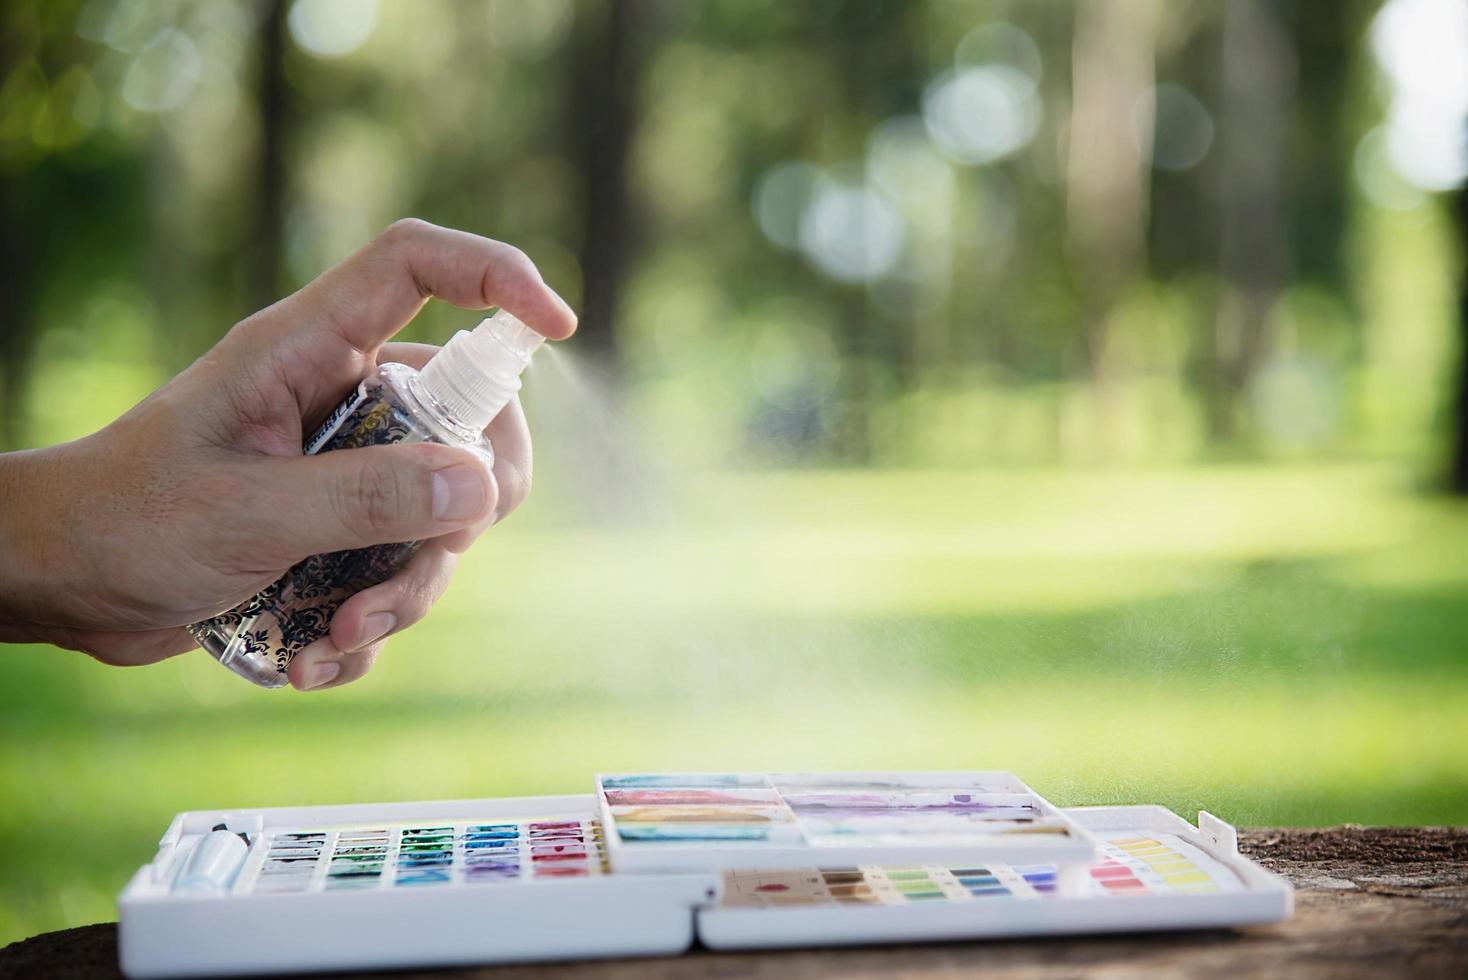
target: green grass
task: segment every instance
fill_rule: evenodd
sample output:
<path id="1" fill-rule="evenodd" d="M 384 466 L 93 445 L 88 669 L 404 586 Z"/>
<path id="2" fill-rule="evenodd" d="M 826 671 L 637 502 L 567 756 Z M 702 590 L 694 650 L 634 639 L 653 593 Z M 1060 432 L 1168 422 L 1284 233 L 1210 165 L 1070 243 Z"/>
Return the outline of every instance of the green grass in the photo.
<path id="1" fill-rule="evenodd" d="M 454 587 L 430 619 L 399 639 L 371 677 L 349 689 L 317 695 L 256 691 L 196 653 L 153 668 L 121 672 L 48 648 L 0 652 L 0 940 L 114 916 L 113 897 L 179 809 L 583 791 L 597 769 L 760 767 L 1012 768 L 1059 803 L 1162 802 L 1188 815 L 1201 806 L 1243 824 L 1466 823 L 1468 812 L 1468 508 L 1417 494 L 1404 475 L 1387 465 L 1335 465 L 1072 472 L 791 473 L 672 481 L 685 492 L 653 510 L 675 516 L 639 527 L 572 523 L 551 491 L 466 558 Z"/>

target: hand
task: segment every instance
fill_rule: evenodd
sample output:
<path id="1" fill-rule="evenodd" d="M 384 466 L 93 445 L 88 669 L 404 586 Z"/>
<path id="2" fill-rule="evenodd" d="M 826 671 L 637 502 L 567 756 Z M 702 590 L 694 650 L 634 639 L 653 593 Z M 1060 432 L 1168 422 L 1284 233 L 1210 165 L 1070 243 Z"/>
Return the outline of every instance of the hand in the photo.
<path id="1" fill-rule="evenodd" d="M 153 663 L 196 646 L 181 627 L 230 609 L 312 554 L 390 542 L 427 539 L 412 561 L 391 579 L 351 597 L 334 615 L 329 636 L 301 650 L 288 669 L 289 680 L 299 690 L 339 686 L 367 672 L 389 636 L 422 618 L 446 587 L 457 558 L 485 528 L 513 510 L 530 491 L 531 445 L 520 403 L 512 401 L 486 430 L 496 451 L 493 473 L 470 450 L 430 444 L 382 446 L 303 457 L 302 439 L 381 360 L 421 366 L 438 349 L 427 345 L 386 343 L 433 295 L 468 310 L 500 305 L 552 340 L 574 332 L 576 317 L 520 251 L 508 245 L 412 219 L 396 222 L 376 240 L 296 293 L 239 323 L 198 361 L 101 432 L 61 446 L 0 456 L 0 640 L 52 642 L 118 665 Z M 82 392 L 57 392 L 56 397 L 86 397 Z"/>

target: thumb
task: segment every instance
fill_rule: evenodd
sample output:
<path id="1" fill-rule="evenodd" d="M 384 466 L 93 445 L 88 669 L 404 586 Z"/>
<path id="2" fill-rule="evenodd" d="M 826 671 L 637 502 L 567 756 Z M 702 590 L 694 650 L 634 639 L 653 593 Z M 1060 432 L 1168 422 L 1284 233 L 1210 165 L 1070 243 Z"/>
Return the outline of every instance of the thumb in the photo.
<path id="1" fill-rule="evenodd" d="M 261 529 L 262 552 L 278 563 L 293 563 L 313 554 L 429 538 L 476 524 L 494 512 L 498 499 L 498 486 L 486 461 L 472 450 L 431 444 L 367 447 L 329 452 L 318 455 L 260 461 L 270 491 L 257 497 L 255 526 Z"/>

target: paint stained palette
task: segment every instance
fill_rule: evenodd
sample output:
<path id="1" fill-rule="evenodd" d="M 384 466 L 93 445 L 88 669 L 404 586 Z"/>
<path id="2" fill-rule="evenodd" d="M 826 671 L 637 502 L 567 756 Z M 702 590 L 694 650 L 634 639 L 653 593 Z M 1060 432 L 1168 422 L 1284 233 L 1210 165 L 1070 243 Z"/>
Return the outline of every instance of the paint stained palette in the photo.
<path id="1" fill-rule="evenodd" d="M 725 873 L 719 905 L 699 913 L 699 940 L 713 948 L 763 948 L 775 946 L 847 944 L 1231 926 L 1278 921 L 1290 915 L 1293 897 L 1288 884 L 1239 855 L 1234 829 L 1204 813 L 1197 828 L 1159 806 L 1074 808 L 1064 812 L 1094 835 L 1102 848 L 1074 891 L 1062 892 L 1058 886 L 1061 869 L 1052 864 L 974 864 L 868 865 Z"/>
<path id="2" fill-rule="evenodd" d="M 932 865 L 896 868 L 878 866 L 799 870 L 784 872 L 738 871 L 725 873 L 721 905 L 725 908 L 782 908 L 808 906 L 901 906 L 970 902 L 1051 900 L 1057 897 L 1058 867 L 1052 864 L 1020 865 L 995 864 L 981 867 Z M 1149 895 L 1218 894 L 1241 891 L 1244 887 L 1237 874 L 1173 834 L 1146 835 L 1127 832 L 1103 838 L 1103 857 L 1089 868 L 1081 898 L 1131 898 Z"/>
<path id="3" fill-rule="evenodd" d="M 730 870 L 899 863 L 952 862 L 1054 863 L 1070 868 L 1093 859 L 1097 845 L 1084 830 L 1011 774 L 999 772 L 683 773 L 607 774 L 598 777 L 597 788 L 612 863 L 621 871 Z"/>

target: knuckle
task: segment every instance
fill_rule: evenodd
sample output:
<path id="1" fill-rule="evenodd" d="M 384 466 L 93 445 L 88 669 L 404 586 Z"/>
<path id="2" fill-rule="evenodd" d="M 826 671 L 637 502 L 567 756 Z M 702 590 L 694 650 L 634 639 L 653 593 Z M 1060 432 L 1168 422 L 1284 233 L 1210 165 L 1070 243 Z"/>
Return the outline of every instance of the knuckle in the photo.
<path id="1" fill-rule="evenodd" d="M 486 274 L 487 295 L 500 305 L 523 305 L 535 287 L 543 281 L 536 265 L 523 250 L 501 242 L 498 253 L 488 267 Z"/>
<path id="2" fill-rule="evenodd" d="M 355 483 L 339 495 L 345 503 L 337 509 L 340 517 L 378 536 L 390 535 L 401 526 L 413 503 L 414 496 L 410 480 L 400 468 L 380 463 L 366 465 L 353 477 Z"/>
<path id="3" fill-rule="evenodd" d="M 425 618 L 437 598 L 436 592 L 428 583 L 418 582 L 405 589 L 399 600 L 397 616 L 399 630 L 406 626 L 414 624 Z"/>
<path id="4" fill-rule="evenodd" d="M 378 239 L 386 244 L 396 245 L 419 238 L 429 231 L 433 226 L 428 222 L 420 218 L 410 216 L 397 219 L 388 226 Z"/>
<path id="5" fill-rule="evenodd" d="M 532 467 L 528 460 L 523 462 L 514 462 L 507 466 L 507 479 L 500 481 L 499 511 L 506 513 L 519 507 L 529 496 L 532 488 L 533 480 Z"/>

